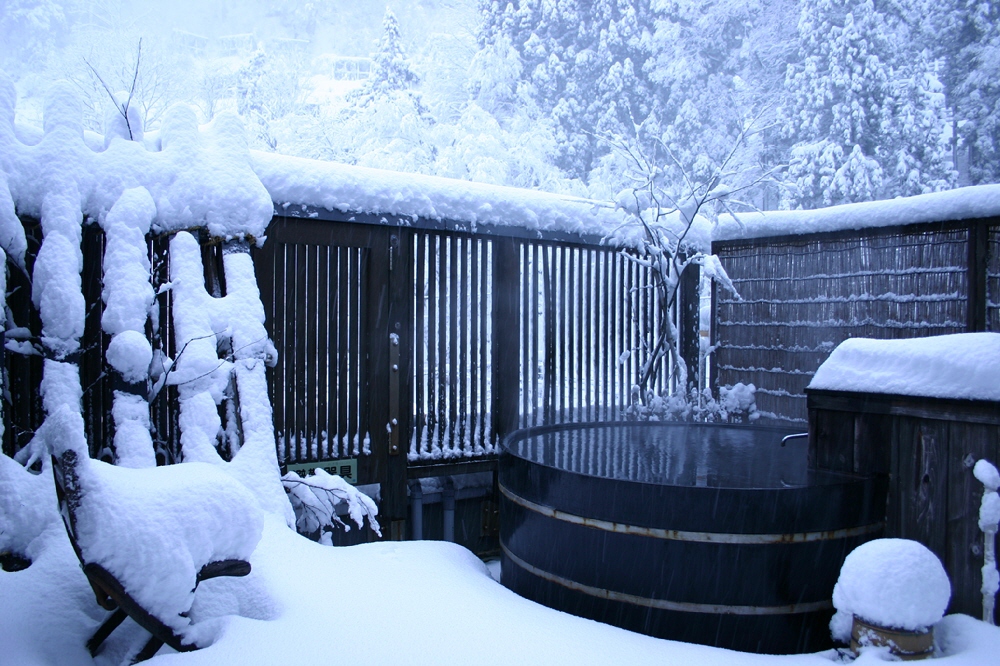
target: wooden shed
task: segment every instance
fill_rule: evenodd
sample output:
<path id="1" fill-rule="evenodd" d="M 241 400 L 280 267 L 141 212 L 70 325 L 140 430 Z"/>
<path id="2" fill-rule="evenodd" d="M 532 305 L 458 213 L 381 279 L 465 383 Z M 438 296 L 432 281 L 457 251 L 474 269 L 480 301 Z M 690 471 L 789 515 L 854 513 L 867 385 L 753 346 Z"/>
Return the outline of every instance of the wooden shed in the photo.
<path id="1" fill-rule="evenodd" d="M 912 539 L 923 543 L 940 558 L 951 580 L 953 591 L 948 612 L 982 616 L 981 569 L 983 562 L 983 535 L 978 526 L 978 513 L 984 487 L 973 477 L 973 465 L 982 458 L 996 464 L 1000 457 L 1000 400 L 949 396 L 949 377 L 942 377 L 938 384 L 939 395 L 905 395 L 897 391 L 906 383 L 895 383 L 876 367 L 867 372 L 870 386 L 861 385 L 862 390 L 846 390 L 853 382 L 830 380 L 819 371 L 807 391 L 810 462 L 818 468 L 865 474 L 888 474 L 890 482 L 887 504 L 885 536 Z M 967 378 L 965 396 L 976 395 L 976 379 L 989 381 L 991 363 L 972 353 L 965 361 L 967 367 L 954 368 L 951 379 Z M 967 336 L 946 336 L 918 341 L 876 341 L 875 350 L 901 344 L 947 344 L 945 338 L 963 338 Z M 1000 334 L 970 334 L 981 337 L 1000 348 Z M 932 366 L 918 368 L 929 379 L 941 372 Z M 917 378 L 908 384 L 916 393 L 924 383 Z M 919 357 L 908 361 L 911 369 L 921 363 Z M 884 367 L 892 367 L 891 355 L 884 360 Z M 836 351 L 827 363 L 837 363 Z M 900 366 L 899 373 L 904 376 L 908 369 Z M 878 383 L 884 391 L 873 390 Z"/>

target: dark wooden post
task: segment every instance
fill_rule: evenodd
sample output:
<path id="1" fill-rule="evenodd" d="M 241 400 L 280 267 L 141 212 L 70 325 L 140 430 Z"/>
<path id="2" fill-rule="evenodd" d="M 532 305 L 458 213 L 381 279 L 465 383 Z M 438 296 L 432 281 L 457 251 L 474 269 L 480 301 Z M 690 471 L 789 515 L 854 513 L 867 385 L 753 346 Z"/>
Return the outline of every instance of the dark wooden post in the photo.
<path id="1" fill-rule="evenodd" d="M 700 345 L 699 341 L 700 333 L 700 267 L 692 264 L 687 267 L 681 275 L 677 303 L 679 310 L 679 331 L 681 356 L 687 366 L 688 374 L 688 385 L 693 384 L 700 387 L 699 367 Z M 680 390 L 686 391 L 688 387 L 676 387 Z"/>
<path id="2" fill-rule="evenodd" d="M 495 436 L 501 439 L 518 427 L 518 408 L 521 376 L 520 367 L 520 325 L 519 294 L 520 286 L 519 241 L 511 238 L 499 238 L 493 242 L 492 337 L 492 364 L 491 369 L 492 391 L 492 425 Z"/>
<path id="3" fill-rule="evenodd" d="M 968 229 L 968 281 L 967 332 L 978 332 L 985 331 L 987 327 L 987 277 L 989 221 L 984 220 L 970 222 Z"/>
<path id="4" fill-rule="evenodd" d="M 389 421 L 392 425 L 392 431 L 389 435 L 388 459 L 383 490 L 382 514 L 389 522 L 387 536 L 395 541 L 405 539 L 405 521 L 408 507 L 407 490 L 407 452 L 412 432 L 412 379 L 414 372 L 413 361 L 412 298 L 412 247 L 414 234 L 412 230 L 398 228 L 392 230 L 389 239 L 388 334 L 386 341 L 389 365 Z"/>

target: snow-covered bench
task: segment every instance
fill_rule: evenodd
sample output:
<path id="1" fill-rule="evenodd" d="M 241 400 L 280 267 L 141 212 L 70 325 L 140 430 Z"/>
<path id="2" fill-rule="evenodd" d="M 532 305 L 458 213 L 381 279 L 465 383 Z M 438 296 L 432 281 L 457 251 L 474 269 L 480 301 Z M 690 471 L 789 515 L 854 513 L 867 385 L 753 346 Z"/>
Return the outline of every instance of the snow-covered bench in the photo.
<path id="1" fill-rule="evenodd" d="M 204 580 L 221 576 L 247 576 L 252 569 L 248 559 L 260 538 L 263 526 L 258 504 L 249 491 L 223 471 L 203 462 L 145 469 L 125 469 L 88 458 L 80 414 L 64 408 L 48 418 L 44 428 L 51 452 L 59 507 L 69 538 L 100 606 L 112 612 L 86 644 L 92 655 L 96 655 L 103 643 L 127 616 L 153 635 L 131 663 L 151 658 L 164 643 L 178 651 L 196 650 L 212 640 L 212 633 L 193 623 L 190 614 L 196 588 Z"/>

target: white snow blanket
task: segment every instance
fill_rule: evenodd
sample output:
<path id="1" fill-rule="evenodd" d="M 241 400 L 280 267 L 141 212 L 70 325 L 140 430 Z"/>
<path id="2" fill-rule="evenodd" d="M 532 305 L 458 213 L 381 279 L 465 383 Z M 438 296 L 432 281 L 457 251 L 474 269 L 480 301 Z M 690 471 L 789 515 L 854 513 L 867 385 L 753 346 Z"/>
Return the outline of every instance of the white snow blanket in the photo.
<path id="1" fill-rule="evenodd" d="M 817 389 L 930 397 L 1000 401 L 1000 333 L 968 333 L 902 340 L 881 340 L 854 338 L 842 342 L 816 372 L 808 388 Z"/>
<path id="2" fill-rule="evenodd" d="M 452 221 L 466 224 L 472 231 L 480 224 L 520 227 L 530 231 L 555 231 L 568 233 L 603 235 L 623 220 L 610 202 L 601 202 L 570 196 L 422 175 L 389 171 L 252 151 L 253 168 L 276 204 L 297 204 L 344 212 L 369 213 Z"/>
<path id="3" fill-rule="evenodd" d="M 713 240 L 731 240 L 775 236 L 796 235 L 953 220 L 964 220 L 1000 216 L 1000 184 L 966 187 L 940 192 L 895 199 L 841 205 L 812 210 L 769 211 L 757 213 L 741 213 L 736 217 L 726 215 L 720 217 L 713 234 Z"/>
<path id="4" fill-rule="evenodd" d="M 178 654 L 164 647 L 148 666 L 245 666 L 249 664 L 303 666 L 338 664 L 467 665 L 573 665 L 828 666 L 840 663 L 834 651 L 808 655 L 775 656 L 755 655 L 652 638 L 551 610 L 517 596 L 490 578 L 485 566 L 464 548 L 444 542 L 389 542 L 345 548 L 323 547 L 293 533 L 277 518 L 266 519 L 262 540 L 251 558 L 253 572 L 237 586 L 224 579 L 208 580 L 198 587 L 194 609 L 197 613 L 228 614 L 216 643 L 200 651 Z M 0 663 L 22 666 L 94 666 L 83 645 L 99 621 L 79 609 L 94 608 L 93 597 L 64 538 L 53 541 L 42 559 L 21 573 L 0 573 L 0 646 Z M 934 629 L 942 654 L 941 666 L 981 666 L 992 663 L 1000 652 L 1000 630 L 965 615 L 945 617 Z M 882 665 L 884 654 L 870 650 L 854 663 Z M 107 654 L 100 663 L 113 663 L 114 654 Z"/>

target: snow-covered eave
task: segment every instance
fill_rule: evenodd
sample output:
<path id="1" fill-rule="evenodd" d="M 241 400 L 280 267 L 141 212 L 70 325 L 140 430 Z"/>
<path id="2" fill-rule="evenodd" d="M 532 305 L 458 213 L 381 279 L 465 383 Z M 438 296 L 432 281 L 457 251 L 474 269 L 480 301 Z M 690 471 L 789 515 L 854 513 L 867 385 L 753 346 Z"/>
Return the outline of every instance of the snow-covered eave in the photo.
<path id="1" fill-rule="evenodd" d="M 738 219 L 729 215 L 721 216 L 713 232 L 713 241 L 721 241 L 842 231 L 1000 217 L 1000 183 L 959 188 L 947 191 L 887 200 L 848 204 L 813 210 L 777 211 L 738 214 Z"/>
<path id="2" fill-rule="evenodd" d="M 623 216 L 611 203 L 570 196 L 417 174 L 397 172 L 255 151 L 251 151 L 253 168 L 274 201 L 276 214 L 304 218 L 463 231 L 480 234 L 594 243 L 622 224 Z"/>

